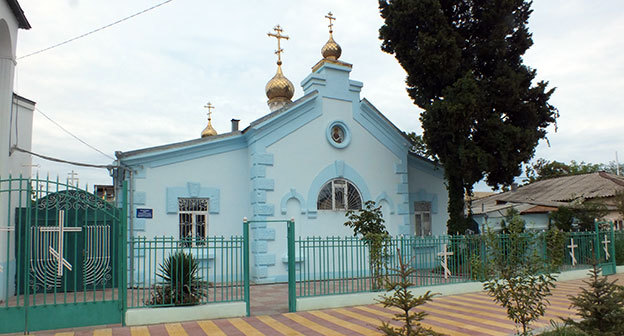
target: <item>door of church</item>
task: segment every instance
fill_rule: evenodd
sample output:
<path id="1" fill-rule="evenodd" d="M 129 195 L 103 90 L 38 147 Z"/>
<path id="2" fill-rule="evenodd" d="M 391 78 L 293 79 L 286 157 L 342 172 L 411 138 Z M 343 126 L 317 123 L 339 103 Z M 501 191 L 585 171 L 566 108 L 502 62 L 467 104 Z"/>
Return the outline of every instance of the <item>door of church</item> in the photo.
<path id="1" fill-rule="evenodd" d="M 0 265 L 4 264 L 0 279 L 0 333 L 54 329 L 83 326 L 122 323 L 125 292 L 118 289 L 125 288 L 124 230 L 125 221 L 124 210 L 87 191 L 54 180 L 21 179 L 0 180 L 0 191 L 9 213 L 9 221 L 0 221 L 0 238 L 7 242 L 5 251 L 0 256 Z"/>

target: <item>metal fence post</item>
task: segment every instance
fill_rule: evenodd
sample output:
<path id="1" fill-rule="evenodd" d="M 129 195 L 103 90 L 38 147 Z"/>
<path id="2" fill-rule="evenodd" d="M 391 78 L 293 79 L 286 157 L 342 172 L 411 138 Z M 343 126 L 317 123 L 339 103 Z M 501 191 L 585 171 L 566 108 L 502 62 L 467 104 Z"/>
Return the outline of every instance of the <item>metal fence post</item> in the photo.
<path id="1" fill-rule="evenodd" d="M 118 273 L 121 279 L 119 286 L 121 293 L 120 299 L 121 309 L 121 320 L 122 326 L 126 326 L 127 296 L 128 260 L 127 254 L 128 246 L 127 239 L 128 241 L 128 234 L 133 235 L 133 232 L 128 233 L 127 227 L 128 213 L 128 204 L 127 199 L 128 187 L 128 183 L 125 179 L 123 182 L 122 195 L 122 207 L 119 224 L 120 224 L 118 241 L 119 241 L 120 252 L 119 271 Z"/>
<path id="2" fill-rule="evenodd" d="M 289 312 L 296 312 L 296 296 L 295 259 L 295 233 L 294 218 L 290 218 L 292 219 L 287 223 L 288 257 L 288 298 Z"/>
<path id="3" fill-rule="evenodd" d="M 243 264 L 244 270 L 243 269 L 244 280 L 244 293 L 246 308 L 246 315 L 250 317 L 250 282 L 249 267 L 250 269 L 249 260 L 249 224 L 248 220 L 245 216 L 243 219 Z"/>

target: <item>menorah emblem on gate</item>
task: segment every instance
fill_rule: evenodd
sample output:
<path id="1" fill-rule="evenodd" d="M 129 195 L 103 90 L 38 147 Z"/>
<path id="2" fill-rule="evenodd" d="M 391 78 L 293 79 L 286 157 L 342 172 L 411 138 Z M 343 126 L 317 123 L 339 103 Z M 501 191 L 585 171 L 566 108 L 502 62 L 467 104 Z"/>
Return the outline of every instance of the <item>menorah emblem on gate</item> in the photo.
<path id="1" fill-rule="evenodd" d="M 51 288 L 61 286 L 61 280 L 65 270 L 73 272 L 73 266 L 65 257 L 65 233 L 84 231 L 84 245 L 80 247 L 82 254 L 82 274 L 80 278 L 85 286 L 105 282 L 111 278 L 110 269 L 111 256 L 110 252 L 110 225 L 91 225 L 82 227 L 69 227 L 64 225 L 65 219 L 65 211 L 61 209 L 58 213 L 58 226 L 32 228 L 32 249 L 31 267 L 35 276 L 37 285 Z"/>
<path id="2" fill-rule="evenodd" d="M 71 263 L 65 259 L 64 238 L 66 232 L 79 232 L 83 229 L 79 227 L 67 227 L 64 225 L 65 219 L 65 211 L 61 209 L 58 213 L 58 225 L 49 227 L 31 227 L 32 247 L 31 268 L 35 276 L 34 283 L 38 286 L 44 286 L 50 288 L 59 287 L 61 283 L 61 279 L 65 268 L 71 271 L 72 267 Z"/>

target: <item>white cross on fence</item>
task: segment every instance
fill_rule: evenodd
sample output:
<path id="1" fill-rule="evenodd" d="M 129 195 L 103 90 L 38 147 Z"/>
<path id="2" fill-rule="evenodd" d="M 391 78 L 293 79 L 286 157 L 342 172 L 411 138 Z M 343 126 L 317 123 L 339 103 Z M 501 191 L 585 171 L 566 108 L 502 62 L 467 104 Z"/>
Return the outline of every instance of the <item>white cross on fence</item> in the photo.
<path id="1" fill-rule="evenodd" d="M 64 217 L 65 211 L 61 209 L 58 214 L 58 227 L 41 227 L 38 229 L 42 232 L 58 232 L 58 246 L 57 244 L 58 252 L 50 245 L 49 250 L 50 254 L 57 259 L 58 268 L 57 269 L 57 275 L 60 277 L 63 273 L 63 267 L 67 268 L 70 272 L 72 270 L 72 266 L 64 257 L 64 245 L 63 241 L 65 232 L 80 232 L 82 229 L 79 227 L 64 227 Z"/>
<path id="2" fill-rule="evenodd" d="M 604 244 L 604 248 L 605 254 L 606 259 L 610 259 L 610 255 L 608 250 L 608 246 L 611 241 L 609 241 L 606 234 L 605 233 L 604 240 L 601 242 Z"/>
<path id="3" fill-rule="evenodd" d="M 574 252 L 576 247 L 578 247 L 578 245 L 574 244 L 573 238 L 570 238 L 570 245 L 566 246 L 571 250 L 569 253 L 571 257 L 572 261 L 572 266 L 575 266 L 577 262 L 576 257 L 575 259 L 575 254 Z"/>
<path id="4" fill-rule="evenodd" d="M 7 232 L 14 231 L 14 227 L 0 227 L 0 232 L 4 231 Z M 4 270 L 4 269 L 0 264 L 0 272 L 3 272 Z"/>
<path id="5" fill-rule="evenodd" d="M 447 251 L 447 244 L 443 244 L 443 251 L 438 253 L 437 255 L 441 257 L 442 257 L 442 259 L 441 264 L 444 270 L 444 278 L 447 279 L 451 276 L 451 273 L 448 267 L 448 256 L 455 254 L 452 252 Z"/>

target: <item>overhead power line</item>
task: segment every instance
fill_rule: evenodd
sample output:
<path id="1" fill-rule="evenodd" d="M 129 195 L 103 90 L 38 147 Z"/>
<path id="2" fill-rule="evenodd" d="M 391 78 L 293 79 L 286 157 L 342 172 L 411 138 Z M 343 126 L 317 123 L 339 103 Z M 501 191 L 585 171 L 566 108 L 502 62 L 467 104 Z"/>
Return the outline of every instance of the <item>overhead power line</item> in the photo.
<path id="1" fill-rule="evenodd" d="M 91 164 L 72 161 L 56 158 L 40 154 L 27 150 L 21 148 L 16 146 L 11 147 L 11 151 L 18 151 L 32 155 L 36 156 L 43 159 L 56 162 L 70 164 L 72 165 L 93 168 L 100 168 L 111 169 L 119 167 L 118 165 L 107 165 Z"/>
<path id="2" fill-rule="evenodd" d="M 115 158 L 109 155 L 95 147 L 91 145 L 74 134 L 55 121 L 47 115 L 37 108 L 34 109 L 38 112 L 51 122 L 57 126 L 65 132 L 77 140 L 90 148 L 107 157 L 113 160 L 115 160 Z"/>
<path id="3" fill-rule="evenodd" d="M 82 38 L 105 29 L 130 19 L 157 8 L 174 0 L 167 0 L 153 6 L 138 12 L 96 29 L 75 37 L 69 39 L 51 46 L 19 57 L 17 59 L 21 59 L 35 55 L 49 50 L 66 44 Z"/>

